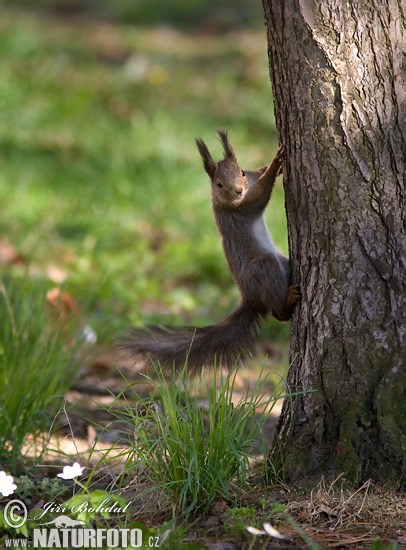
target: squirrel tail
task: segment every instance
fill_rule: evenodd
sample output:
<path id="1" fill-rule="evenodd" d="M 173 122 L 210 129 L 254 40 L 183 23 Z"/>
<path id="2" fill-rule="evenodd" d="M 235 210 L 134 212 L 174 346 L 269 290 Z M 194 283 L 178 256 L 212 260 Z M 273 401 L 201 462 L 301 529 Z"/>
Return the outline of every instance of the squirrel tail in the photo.
<path id="1" fill-rule="evenodd" d="M 150 326 L 146 328 L 133 328 L 129 330 L 128 336 L 120 340 L 115 347 L 127 357 L 140 358 L 147 366 L 148 360 L 155 364 L 159 363 L 164 370 L 181 370 L 187 361 L 188 373 L 199 374 L 204 368 L 213 366 L 215 362 L 219 365 L 230 368 L 239 360 L 244 361 L 253 355 L 255 338 L 261 316 L 257 309 L 243 300 L 232 313 L 222 321 L 214 325 L 202 327 L 162 327 Z"/>

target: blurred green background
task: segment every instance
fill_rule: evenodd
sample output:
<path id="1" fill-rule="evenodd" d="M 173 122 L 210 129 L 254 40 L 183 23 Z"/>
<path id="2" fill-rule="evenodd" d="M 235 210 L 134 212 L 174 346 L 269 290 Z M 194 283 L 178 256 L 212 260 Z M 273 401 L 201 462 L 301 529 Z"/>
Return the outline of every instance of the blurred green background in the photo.
<path id="1" fill-rule="evenodd" d="M 107 344 L 130 324 L 165 323 L 213 323 L 227 315 L 238 301 L 238 291 L 231 279 L 211 213 L 210 190 L 194 141 L 197 135 L 205 140 L 216 159 L 223 155 L 215 131 L 226 127 L 242 168 L 251 168 L 270 163 L 277 147 L 262 9 L 260 0 L 177 0 L 165 3 L 154 0 L 129 1 L 29 0 L 0 3 L 0 198 L 2 209 L 0 220 L 0 259 L 3 271 L 47 282 L 48 287 L 62 286 L 79 307 L 81 317 L 98 333 L 99 341 Z M 287 245 L 283 189 L 279 180 L 267 211 L 268 224 L 277 246 L 286 253 Z M 287 340 L 289 328 L 270 319 L 262 332 L 264 340 Z M 11 259 L 6 250 L 13 251 L 17 259 Z"/>
<path id="2" fill-rule="evenodd" d="M 158 0 L 3 0 L 6 6 L 18 6 L 30 9 L 40 10 L 45 13 L 67 16 L 78 15 L 96 19 L 116 22 L 146 25 L 168 24 L 189 29 L 191 26 L 206 30 L 227 30 L 246 26 L 263 25 L 262 5 L 260 0 L 172 0 L 165 2 Z"/>

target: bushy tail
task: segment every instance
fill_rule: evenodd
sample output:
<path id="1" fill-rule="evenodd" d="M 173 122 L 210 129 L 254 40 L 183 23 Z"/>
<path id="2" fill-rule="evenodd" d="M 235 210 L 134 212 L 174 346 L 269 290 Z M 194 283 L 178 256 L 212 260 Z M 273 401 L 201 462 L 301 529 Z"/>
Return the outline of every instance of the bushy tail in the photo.
<path id="1" fill-rule="evenodd" d="M 215 364 L 230 368 L 235 364 L 238 359 L 244 361 L 252 355 L 254 350 L 254 339 L 260 319 L 260 315 L 249 303 L 241 302 L 234 312 L 217 324 L 204 327 L 160 327 L 150 326 L 146 328 L 132 328 L 127 337 L 120 340 L 115 347 L 127 356 L 142 360 L 146 366 L 149 363 L 160 364 L 163 369 L 168 370 L 181 370 L 187 361 L 188 373 L 199 374 L 203 368 L 212 366 Z"/>

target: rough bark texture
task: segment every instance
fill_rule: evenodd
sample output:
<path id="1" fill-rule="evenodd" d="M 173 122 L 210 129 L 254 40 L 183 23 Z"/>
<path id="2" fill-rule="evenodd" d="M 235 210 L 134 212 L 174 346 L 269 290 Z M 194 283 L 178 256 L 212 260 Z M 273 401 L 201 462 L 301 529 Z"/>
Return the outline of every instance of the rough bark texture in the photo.
<path id="1" fill-rule="evenodd" d="M 285 402 L 279 426 L 279 441 L 287 472 L 294 481 L 306 474 L 345 472 L 356 483 L 368 478 L 393 485 L 404 485 L 406 480 L 406 214 L 405 194 L 406 144 L 406 50 L 405 14 L 400 0 L 341 0 L 263 0 L 268 39 L 270 71 L 280 143 L 285 145 L 284 179 L 291 257 L 295 282 L 299 284 L 303 299 L 292 320 L 290 385 L 291 389 L 316 390 Z"/>

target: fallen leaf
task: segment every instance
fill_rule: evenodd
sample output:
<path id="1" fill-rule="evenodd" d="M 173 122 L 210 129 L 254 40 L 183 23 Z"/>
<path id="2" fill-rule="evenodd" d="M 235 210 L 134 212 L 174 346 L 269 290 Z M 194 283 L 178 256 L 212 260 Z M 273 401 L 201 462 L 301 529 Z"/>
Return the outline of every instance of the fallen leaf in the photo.
<path id="1" fill-rule="evenodd" d="M 20 265 L 24 266 L 28 264 L 28 262 L 25 257 L 18 252 L 7 240 L 3 239 L 4 240 L 0 240 L 0 264 L 7 265 Z"/>

